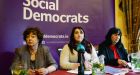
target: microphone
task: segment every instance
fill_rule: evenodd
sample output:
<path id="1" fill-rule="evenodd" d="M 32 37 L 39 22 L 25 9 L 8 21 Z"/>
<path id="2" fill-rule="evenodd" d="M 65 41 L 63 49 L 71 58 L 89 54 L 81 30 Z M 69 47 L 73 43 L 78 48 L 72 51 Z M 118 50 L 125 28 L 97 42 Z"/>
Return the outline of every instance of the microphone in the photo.
<path id="1" fill-rule="evenodd" d="M 76 50 L 81 53 L 84 53 L 85 52 L 85 48 L 80 42 L 77 46 L 77 49 Z"/>
<path id="2" fill-rule="evenodd" d="M 78 68 L 78 75 L 84 75 L 84 59 L 83 55 L 85 51 L 85 47 L 81 44 L 78 44 L 76 49 L 78 53 L 78 63 L 80 63 L 80 66 Z"/>

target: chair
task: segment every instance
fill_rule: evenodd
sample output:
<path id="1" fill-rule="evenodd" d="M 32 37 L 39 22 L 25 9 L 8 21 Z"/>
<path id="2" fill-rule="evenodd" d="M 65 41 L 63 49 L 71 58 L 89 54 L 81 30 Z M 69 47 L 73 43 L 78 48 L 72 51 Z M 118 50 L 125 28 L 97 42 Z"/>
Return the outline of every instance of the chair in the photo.
<path id="1" fill-rule="evenodd" d="M 62 48 L 58 48 L 57 50 L 59 57 L 62 50 Z"/>
<path id="2" fill-rule="evenodd" d="M 94 45 L 97 55 L 98 53 L 98 49 L 99 45 Z"/>

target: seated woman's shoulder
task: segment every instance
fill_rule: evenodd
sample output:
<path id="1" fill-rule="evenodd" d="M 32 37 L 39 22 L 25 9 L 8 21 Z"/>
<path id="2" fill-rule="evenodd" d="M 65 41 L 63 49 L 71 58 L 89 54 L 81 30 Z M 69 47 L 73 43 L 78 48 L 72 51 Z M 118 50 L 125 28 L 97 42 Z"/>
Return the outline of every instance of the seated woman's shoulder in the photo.
<path id="1" fill-rule="evenodd" d="M 67 49 L 65 50 L 69 49 L 69 48 L 68 44 L 65 44 L 62 49 L 63 50 L 64 50 Z"/>
<path id="2" fill-rule="evenodd" d="M 49 47 L 46 45 L 41 45 L 38 47 L 45 49 L 45 50 L 49 50 Z"/>
<path id="3" fill-rule="evenodd" d="M 62 47 L 68 47 L 68 44 L 66 44 Z"/>
<path id="4" fill-rule="evenodd" d="M 101 47 L 106 47 L 107 45 L 107 43 L 105 42 L 103 42 L 98 45 Z"/>

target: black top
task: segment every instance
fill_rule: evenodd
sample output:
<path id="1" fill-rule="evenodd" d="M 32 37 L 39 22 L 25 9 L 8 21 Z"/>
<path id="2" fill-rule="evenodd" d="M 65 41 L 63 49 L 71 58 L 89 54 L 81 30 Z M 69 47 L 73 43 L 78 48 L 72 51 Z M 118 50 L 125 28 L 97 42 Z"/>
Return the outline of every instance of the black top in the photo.
<path id="1" fill-rule="evenodd" d="M 107 46 L 104 42 L 99 45 L 99 49 L 98 56 L 102 55 L 102 53 L 105 57 L 105 65 L 118 66 L 118 61 L 117 63 L 118 59 L 115 59 L 114 56 L 113 50 L 110 49 L 109 46 Z M 121 45 L 117 46 L 116 46 L 118 54 L 119 54 L 120 58 L 120 59 L 124 60 L 128 62 L 128 58 L 127 57 L 128 55 L 125 48 L 124 47 L 122 43 Z"/>

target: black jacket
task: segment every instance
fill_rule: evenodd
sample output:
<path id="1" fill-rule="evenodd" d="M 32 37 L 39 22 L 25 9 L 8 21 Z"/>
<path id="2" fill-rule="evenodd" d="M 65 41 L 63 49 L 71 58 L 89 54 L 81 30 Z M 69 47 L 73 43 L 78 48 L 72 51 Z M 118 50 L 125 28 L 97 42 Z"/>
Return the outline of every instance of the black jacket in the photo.
<path id="1" fill-rule="evenodd" d="M 104 43 L 103 43 L 99 45 L 99 49 L 98 56 L 102 55 L 102 53 L 105 57 L 105 65 L 118 66 L 118 62 L 117 61 L 119 60 L 114 58 L 114 54 L 113 51 L 108 47 L 110 46 L 108 46 Z M 117 47 L 117 51 L 120 57 L 120 59 L 124 60 L 128 62 L 128 58 L 127 57 L 128 55 L 125 48 L 124 47 L 122 43 L 121 45 L 117 46 L 115 47 Z"/>

